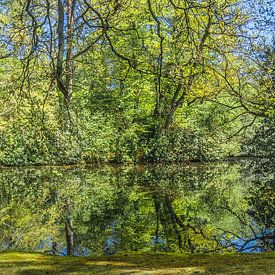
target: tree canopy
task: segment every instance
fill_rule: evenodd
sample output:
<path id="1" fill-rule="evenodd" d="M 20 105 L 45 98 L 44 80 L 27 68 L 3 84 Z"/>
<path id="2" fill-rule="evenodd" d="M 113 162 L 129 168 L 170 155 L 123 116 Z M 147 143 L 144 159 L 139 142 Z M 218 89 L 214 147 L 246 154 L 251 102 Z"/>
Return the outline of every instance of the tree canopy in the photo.
<path id="1" fill-rule="evenodd" d="M 131 0 L 47 0 L 43 1 L 29 0 L 23 1 L 1 1 L 0 34 L 0 65 L 1 85 L 0 100 L 1 104 L 0 117 L 0 163 L 5 165 L 24 164 L 95 162 L 149 162 L 195 160 L 206 160 L 242 154 L 241 144 L 253 136 L 254 130 L 266 121 L 274 122 L 274 39 L 271 27 L 274 10 L 270 1 L 214 0 L 201 1 L 157 0 Z"/>

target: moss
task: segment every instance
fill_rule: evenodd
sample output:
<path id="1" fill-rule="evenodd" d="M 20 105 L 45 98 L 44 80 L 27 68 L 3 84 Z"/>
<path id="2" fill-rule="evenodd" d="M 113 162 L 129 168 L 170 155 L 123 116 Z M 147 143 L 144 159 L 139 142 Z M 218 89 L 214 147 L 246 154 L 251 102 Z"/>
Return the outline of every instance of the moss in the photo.
<path id="1" fill-rule="evenodd" d="M 275 273 L 275 253 L 247 254 L 227 254 L 197 255 L 183 254 L 181 255 L 156 253 L 158 254 L 149 254 L 131 253 L 100 257 L 66 257 L 50 256 L 37 253 L 11 252 L 5 252 L 0 254 L 0 274 L 94 274 L 258 274 L 271 274 Z"/>

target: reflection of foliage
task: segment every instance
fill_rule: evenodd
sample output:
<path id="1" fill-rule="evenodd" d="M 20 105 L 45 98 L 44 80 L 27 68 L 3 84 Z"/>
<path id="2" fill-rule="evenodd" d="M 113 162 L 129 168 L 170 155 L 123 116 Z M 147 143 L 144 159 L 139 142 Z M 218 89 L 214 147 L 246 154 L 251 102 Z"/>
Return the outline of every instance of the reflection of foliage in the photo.
<path id="1" fill-rule="evenodd" d="M 269 181 L 271 182 L 265 182 L 260 186 L 253 189 L 251 188 L 248 200 L 248 202 L 251 207 L 249 211 L 249 214 L 253 216 L 255 218 L 256 222 L 268 228 L 275 225 L 275 220 L 274 213 L 273 213 L 275 205 L 274 188 L 274 181 Z"/>
<path id="2" fill-rule="evenodd" d="M 199 164 L 180 166 L 142 166 L 128 169 L 124 168 L 104 167 L 96 170 L 80 168 L 57 169 L 53 168 L 43 169 L 5 170 L 1 171 L 0 183 L 2 187 L 0 196 L 1 212 L 0 226 L 1 232 L 0 243 L 2 248 L 33 249 L 53 250 L 55 242 L 59 253 L 63 253 L 66 245 L 64 225 L 67 217 L 71 216 L 74 239 L 74 250 L 76 254 L 88 254 L 115 253 L 119 251 L 138 250 L 207 252 L 228 249 L 237 249 L 241 247 L 231 240 L 247 241 L 257 237 L 261 230 L 272 226 L 271 212 L 273 205 L 270 196 L 271 189 L 264 189 L 249 181 L 240 180 L 239 165 L 215 164 L 206 165 Z M 262 249 L 269 249 L 266 245 Z M 67 209 L 70 201 L 70 210 Z M 255 196 L 259 196 L 258 202 Z"/>
<path id="3" fill-rule="evenodd" d="M 255 240 L 259 242 L 259 244 L 263 250 L 275 250 L 274 235 L 275 221 L 274 217 L 275 201 L 275 180 L 274 176 L 275 172 L 275 129 L 273 121 L 269 120 L 266 120 L 262 127 L 259 128 L 251 139 L 244 144 L 244 147 L 250 155 L 255 156 L 248 162 L 247 162 L 243 172 L 251 177 L 253 183 L 248 190 L 247 198 L 248 208 L 247 212 L 251 217 L 254 222 L 258 225 L 259 229 L 256 235 L 254 233 Z"/>

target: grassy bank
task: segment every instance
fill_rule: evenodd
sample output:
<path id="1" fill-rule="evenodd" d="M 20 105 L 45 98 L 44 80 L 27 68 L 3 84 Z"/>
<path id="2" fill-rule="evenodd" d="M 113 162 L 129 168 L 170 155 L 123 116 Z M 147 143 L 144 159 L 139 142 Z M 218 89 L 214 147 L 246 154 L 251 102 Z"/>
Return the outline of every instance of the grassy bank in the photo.
<path id="1" fill-rule="evenodd" d="M 275 253 L 251 254 L 224 254 L 202 255 L 149 254 L 126 254 L 104 257 L 64 257 L 50 256 L 39 254 L 16 252 L 6 252 L 0 254 L 0 274 L 94 274 L 186 274 L 275 274 Z"/>

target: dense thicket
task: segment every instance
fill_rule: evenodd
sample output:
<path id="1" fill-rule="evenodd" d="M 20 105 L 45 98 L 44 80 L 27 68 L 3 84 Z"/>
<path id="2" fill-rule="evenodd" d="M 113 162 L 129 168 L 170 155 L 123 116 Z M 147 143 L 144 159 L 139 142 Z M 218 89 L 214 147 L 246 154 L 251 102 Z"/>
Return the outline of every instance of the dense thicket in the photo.
<path id="1" fill-rule="evenodd" d="M 0 165 L 90 162 L 153 162 L 195 160 L 207 160 L 241 154 L 251 154 L 252 150 L 247 148 L 248 142 L 259 134 L 253 130 L 263 125 L 269 125 L 272 132 L 274 121 L 274 49 L 272 33 L 272 3 L 260 1 L 247 2 L 240 0 L 221 1 L 137 0 L 68 0 L 22 1 L 1 1 L 0 32 Z"/>

